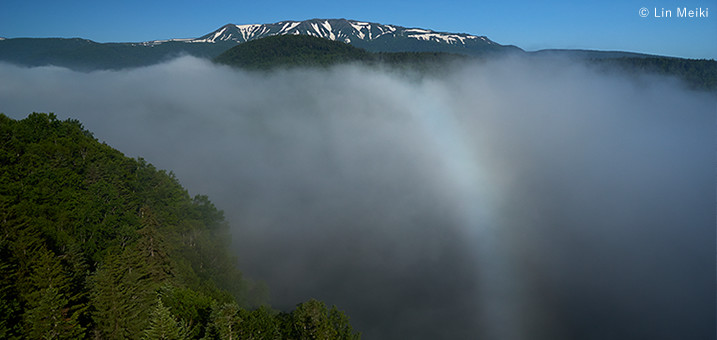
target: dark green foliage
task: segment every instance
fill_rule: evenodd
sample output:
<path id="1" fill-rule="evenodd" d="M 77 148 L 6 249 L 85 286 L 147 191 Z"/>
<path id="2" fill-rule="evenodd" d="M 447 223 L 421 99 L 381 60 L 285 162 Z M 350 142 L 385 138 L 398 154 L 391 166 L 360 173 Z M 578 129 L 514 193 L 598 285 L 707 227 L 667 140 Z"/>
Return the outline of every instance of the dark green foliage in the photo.
<path id="1" fill-rule="evenodd" d="M 282 323 L 284 319 L 282 316 L 265 306 L 262 306 L 252 311 L 240 310 L 238 315 L 241 320 L 241 323 L 237 333 L 240 339 L 282 339 L 285 335 L 282 331 Z"/>
<path id="2" fill-rule="evenodd" d="M 17 281 L 20 276 L 19 269 L 21 264 L 14 255 L 18 247 L 24 249 L 30 245 L 22 246 L 20 242 L 28 242 L 32 243 L 34 238 L 29 238 L 19 239 L 19 231 L 23 229 L 24 225 L 8 213 L 7 205 L 0 202 L 0 250 L 0 338 L 5 339 L 19 339 L 22 333 L 21 324 L 22 308 Z"/>
<path id="3" fill-rule="evenodd" d="M 380 65 L 398 68 L 416 69 L 421 71 L 425 71 L 439 65 L 444 65 L 451 61 L 465 60 L 472 57 L 441 52 L 398 52 L 392 53 L 386 52 L 372 53 L 345 43 L 306 35 L 279 35 L 253 40 L 233 47 L 215 58 L 215 62 L 232 66 L 248 69 L 258 69 L 265 70 L 280 67 L 322 67 L 346 63 L 360 63 L 372 65 Z"/>
<path id="4" fill-rule="evenodd" d="M 204 339 L 210 340 L 229 339 L 235 338 L 240 326 L 241 320 L 239 316 L 240 307 L 235 303 L 226 303 L 224 304 L 214 304 L 212 307 L 211 319 Z"/>
<path id="5" fill-rule="evenodd" d="M 291 315 L 291 325 L 294 336 L 298 339 L 336 339 L 338 334 L 329 320 L 329 314 L 324 303 L 312 299 L 310 301 L 300 304 Z"/>
<path id="6" fill-rule="evenodd" d="M 328 310 L 323 302 L 312 299 L 304 303 L 299 304 L 290 317 L 293 338 L 298 339 L 360 339 L 360 334 L 354 333 L 346 316 L 334 306 Z"/>
<path id="7" fill-rule="evenodd" d="M 72 339 L 91 338 L 114 339 L 220 339 L 271 335 L 272 338 L 288 338 L 283 315 L 262 307 L 252 311 L 243 308 L 262 303 L 261 298 L 254 295 L 257 290 L 243 280 L 229 251 L 228 228 L 222 213 L 204 196 L 190 197 L 172 174 L 157 170 L 142 159 L 134 160 L 99 142 L 75 120 L 60 121 L 52 114 L 34 113 L 18 122 L 0 114 L 0 339 Z"/>
<path id="8" fill-rule="evenodd" d="M 250 41 L 233 47 L 215 58 L 216 62 L 244 68 L 257 69 L 266 69 L 278 66 L 323 66 L 356 61 L 368 61 L 373 59 L 373 55 L 365 50 L 357 48 L 345 43 L 304 35 L 278 35 Z"/>
<path id="9" fill-rule="evenodd" d="M 103 338 L 112 339 L 119 339 L 136 338 L 142 331 L 148 327 L 149 315 L 157 291 L 163 282 L 167 282 L 173 275 L 167 253 L 158 234 L 149 227 L 146 227 L 139 232 L 143 235 L 137 242 L 127 247 L 119 254 L 109 256 L 98 269 L 91 279 L 92 285 L 91 303 L 94 308 L 93 315 L 97 331 Z"/>
<path id="10" fill-rule="evenodd" d="M 312 299 L 304 303 L 299 304 L 292 313 L 280 313 L 263 306 L 252 311 L 246 310 L 233 303 L 213 306 L 210 324 L 204 339 L 258 339 L 327 340 L 331 339 L 354 340 L 360 339 L 360 333 L 354 332 L 346 315 L 335 307 L 328 309 L 324 303 L 317 300 Z"/>
<path id="11" fill-rule="evenodd" d="M 17 218 L 10 209 L 4 209 L 1 223 L 0 252 L 2 256 L 0 263 L 3 278 L 0 282 L 0 307 L 4 311 L 0 324 L 0 335 L 4 338 L 16 338 L 21 337 L 54 339 L 67 338 L 83 338 L 85 329 L 80 322 L 87 309 L 83 282 L 74 280 L 74 274 L 71 269 L 85 269 L 81 264 L 74 263 L 72 252 L 58 256 L 46 246 L 38 229 L 24 218 Z M 2 208 L 8 207 L 5 203 Z"/>
<path id="12" fill-rule="evenodd" d="M 21 333 L 20 326 L 20 317 L 21 313 L 20 304 L 17 298 L 18 295 L 13 283 L 16 276 L 13 266 L 5 260 L 8 255 L 5 253 L 0 255 L 0 338 L 5 339 L 17 339 Z"/>
<path id="13" fill-rule="evenodd" d="M 167 307 L 171 312 L 175 316 L 182 322 L 191 338 L 200 338 L 204 336 L 206 331 L 206 326 L 209 322 L 213 304 L 216 300 L 201 293 L 185 287 L 180 287 L 172 285 L 165 285 L 160 289 L 160 293 L 163 305 Z"/>
<path id="14" fill-rule="evenodd" d="M 65 272 L 64 266 L 52 251 L 41 246 L 28 253 L 27 261 L 31 270 L 28 279 L 29 286 L 24 289 L 26 293 L 23 299 L 25 303 L 23 317 L 24 327 L 24 333 L 31 338 L 57 339 L 74 338 L 80 338 L 84 336 L 84 328 L 80 325 L 79 318 L 86 308 L 81 299 L 82 292 L 73 295 L 70 278 Z"/>
<path id="15" fill-rule="evenodd" d="M 162 298 L 157 298 L 156 305 L 150 316 L 148 328 L 144 332 L 143 340 L 176 340 L 191 339 L 186 325 L 181 320 L 177 320 L 167 307 L 165 307 L 161 299 Z"/>

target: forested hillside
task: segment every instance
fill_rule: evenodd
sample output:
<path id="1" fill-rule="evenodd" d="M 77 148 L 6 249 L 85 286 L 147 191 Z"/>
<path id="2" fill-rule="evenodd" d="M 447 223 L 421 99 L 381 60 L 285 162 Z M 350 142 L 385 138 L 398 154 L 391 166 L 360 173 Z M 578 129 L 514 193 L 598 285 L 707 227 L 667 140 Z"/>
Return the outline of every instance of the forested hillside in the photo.
<path id="1" fill-rule="evenodd" d="M 609 70 L 618 71 L 631 74 L 642 73 L 649 73 L 679 77 L 694 89 L 717 90 L 717 61 L 713 60 L 704 60 L 658 57 L 630 58 L 622 57 L 624 58 L 604 59 L 591 59 L 593 64 Z"/>
<path id="2" fill-rule="evenodd" d="M 59 121 L 53 114 L 34 113 L 19 121 L 0 115 L 0 339 L 55 339 L 78 338 L 123 339 L 223 339 L 235 338 L 290 339 L 358 339 L 344 313 L 317 300 L 306 301 L 289 313 L 275 311 L 266 306 L 251 309 L 265 301 L 263 290 L 243 280 L 229 251 L 228 228 L 223 216 L 205 196 L 190 197 L 171 173 L 156 169 L 142 159 L 132 159 L 98 141 L 76 120 Z"/>
<path id="3" fill-rule="evenodd" d="M 253 40 L 233 47 L 216 57 L 215 61 L 224 64 L 246 68 L 266 69 L 278 66 L 321 66 L 354 61 L 367 61 L 372 59 L 372 54 L 364 50 L 345 43 L 316 37 L 301 35 L 279 35 Z"/>
<path id="4" fill-rule="evenodd" d="M 438 52 L 384 52 L 374 53 L 343 42 L 305 35 L 279 35 L 254 40 L 243 43 L 229 49 L 215 58 L 214 62 L 247 69 L 270 69 L 280 67 L 321 67 L 353 62 L 368 64 L 378 64 L 395 67 L 405 67 L 423 70 L 430 66 L 435 66 L 451 61 L 469 59 L 467 56 Z"/>
<path id="5" fill-rule="evenodd" d="M 79 38 L 66 39 L 56 38 L 17 38 L 0 40 L 0 61 L 29 67 L 53 65 L 80 71 L 88 71 L 108 69 L 115 70 L 152 65 L 183 55 L 191 55 L 203 58 L 213 58 L 236 44 L 232 42 L 202 43 L 189 43 L 170 41 L 159 44 L 123 43 L 101 43 Z"/>

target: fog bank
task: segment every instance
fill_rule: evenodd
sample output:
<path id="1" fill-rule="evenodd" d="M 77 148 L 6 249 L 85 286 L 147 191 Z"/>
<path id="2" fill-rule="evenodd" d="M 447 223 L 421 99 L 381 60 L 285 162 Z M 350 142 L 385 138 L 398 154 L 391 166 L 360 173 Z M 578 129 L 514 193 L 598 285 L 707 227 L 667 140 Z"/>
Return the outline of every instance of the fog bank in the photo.
<path id="1" fill-rule="evenodd" d="M 164 64 L 131 70 L 82 73 L 54 67 L 24 68 L 0 64 L 0 112 L 19 119 L 32 112 L 54 112 L 61 118 L 77 118 L 99 139 L 133 157 L 143 157 L 157 167 L 173 171 L 191 194 L 206 194 L 226 215 L 232 227 L 236 252 L 244 275 L 267 283 L 274 307 L 285 309 L 313 297 L 344 309 L 365 339 L 682 339 L 715 337 L 715 142 L 717 101 L 715 95 L 688 91 L 676 80 L 646 75 L 636 79 L 602 74 L 568 61 L 511 59 L 478 64 L 457 64 L 438 75 L 422 76 L 353 65 L 319 70 L 296 69 L 264 73 L 243 72 L 186 56 Z"/>

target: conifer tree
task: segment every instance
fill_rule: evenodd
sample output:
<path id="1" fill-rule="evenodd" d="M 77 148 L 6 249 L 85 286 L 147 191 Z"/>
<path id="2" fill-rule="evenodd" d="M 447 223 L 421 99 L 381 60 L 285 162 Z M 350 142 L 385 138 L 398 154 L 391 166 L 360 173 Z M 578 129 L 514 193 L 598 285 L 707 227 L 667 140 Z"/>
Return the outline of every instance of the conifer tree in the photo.
<path id="1" fill-rule="evenodd" d="M 146 227 L 139 232 L 143 236 L 133 245 L 128 247 L 118 255 L 110 256 L 102 267 L 98 269 L 93 279 L 92 301 L 95 311 L 93 317 L 97 325 L 98 330 L 104 337 L 118 339 L 136 339 L 148 325 L 149 310 L 152 308 L 153 296 L 165 280 L 171 276 L 170 266 L 160 235 L 151 227 Z"/>
<path id="2" fill-rule="evenodd" d="M 164 306 L 162 300 L 159 296 L 157 299 L 156 305 L 150 316 L 149 323 L 149 327 L 144 332 L 143 340 L 180 340 L 189 339 L 189 333 L 187 327 L 182 321 L 176 320 L 168 308 Z"/>
<path id="3" fill-rule="evenodd" d="M 272 312 L 267 306 L 262 306 L 252 311 L 242 310 L 238 313 L 241 321 L 238 333 L 241 339 L 282 339 L 280 320 L 276 314 Z"/>
<path id="4" fill-rule="evenodd" d="M 16 265 L 13 263 L 14 257 L 9 248 L 10 241 L 6 232 L 7 223 L 0 222 L 3 231 L 0 235 L 0 339 L 19 339 L 20 330 L 19 325 L 21 312 L 17 289 L 15 284 L 17 280 Z"/>
<path id="5" fill-rule="evenodd" d="M 44 247 L 40 247 L 33 252 L 32 266 L 33 270 L 29 278 L 32 288 L 25 296 L 26 305 L 23 317 L 25 332 L 29 338 L 55 339 L 82 338 L 84 334 L 84 328 L 79 325 L 78 317 L 87 307 L 73 304 L 72 297 L 70 292 L 71 282 L 60 262 L 53 252 Z"/>
<path id="6" fill-rule="evenodd" d="M 227 303 L 225 304 L 215 304 L 212 309 L 211 322 L 207 333 L 204 339 L 209 340 L 232 340 L 239 339 L 238 335 L 238 331 L 240 327 L 241 320 L 238 314 L 240 310 L 239 306 L 235 303 Z"/>
<path id="7" fill-rule="evenodd" d="M 324 303 L 314 299 L 308 301 L 300 304 L 296 308 L 292 313 L 292 324 L 295 335 L 298 339 L 306 340 L 311 339 L 336 339 L 338 334 L 329 322 L 327 309 Z"/>

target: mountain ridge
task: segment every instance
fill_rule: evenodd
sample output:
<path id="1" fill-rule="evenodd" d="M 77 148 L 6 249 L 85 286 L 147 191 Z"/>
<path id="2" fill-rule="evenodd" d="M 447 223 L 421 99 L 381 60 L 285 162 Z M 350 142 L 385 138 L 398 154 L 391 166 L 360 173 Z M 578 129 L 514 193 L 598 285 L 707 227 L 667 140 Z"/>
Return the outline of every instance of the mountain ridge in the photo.
<path id="1" fill-rule="evenodd" d="M 488 44 L 498 44 L 484 36 L 479 36 L 463 33 L 442 32 L 416 27 L 409 28 L 401 26 L 346 19 L 320 19 L 319 18 L 301 21 L 294 21 L 290 20 L 277 22 L 272 24 L 248 24 L 240 25 L 229 23 L 210 33 L 196 39 L 192 39 L 193 42 L 203 41 L 208 42 L 214 42 L 218 40 L 233 40 L 241 42 L 270 35 L 287 34 L 303 34 L 351 43 L 353 38 L 363 40 L 374 40 L 386 35 L 402 35 L 419 40 L 426 40 L 443 41 L 450 44 L 464 43 L 465 40 L 481 40 Z M 240 33 L 241 39 L 233 35 L 231 31 Z"/>
<path id="2" fill-rule="evenodd" d="M 473 55 L 494 52 L 525 52 L 516 46 L 499 44 L 483 36 L 460 33 L 442 32 L 421 28 L 407 28 L 402 26 L 345 19 L 314 19 L 299 21 L 289 20 L 266 24 L 226 24 L 214 31 L 194 39 L 177 39 L 149 41 L 140 44 L 154 46 L 167 42 L 204 43 L 233 42 L 240 43 L 275 35 L 307 35 L 347 43 L 374 52 L 434 52 L 439 51 Z"/>
<path id="3" fill-rule="evenodd" d="M 0 38 L 0 62 L 32 67 L 52 65 L 82 71 L 109 69 L 113 70 L 153 65 L 183 55 L 189 55 L 201 58 L 212 59 L 233 47 L 248 41 L 276 35 L 307 35 L 347 43 L 370 52 L 446 53 L 473 56 L 501 56 L 510 54 L 525 55 L 557 55 L 580 59 L 611 59 L 629 57 L 640 58 L 661 56 L 617 51 L 608 52 L 589 50 L 562 50 L 526 51 L 514 45 L 502 45 L 485 36 L 462 33 L 441 32 L 422 28 L 408 28 L 400 26 L 345 19 L 312 19 L 300 21 L 281 21 L 269 24 L 226 24 L 213 31 L 198 37 L 147 41 L 143 42 L 118 42 L 100 43 L 81 38 Z"/>
<path id="4" fill-rule="evenodd" d="M 119 69 L 152 65 L 183 55 L 212 59 L 229 49 L 244 42 L 270 36 L 290 34 L 314 36 L 347 43 L 370 52 L 416 52 L 449 53 L 475 56 L 486 55 L 501 55 L 507 53 L 524 53 L 523 49 L 510 45 L 501 45 L 485 37 L 461 33 L 438 32 L 421 28 L 407 28 L 399 26 L 344 19 L 312 19 L 301 21 L 282 21 L 270 24 L 251 24 L 243 25 L 227 24 L 211 32 L 195 38 L 168 39 L 139 42 L 120 42 L 100 43 L 81 38 L 13 38 L 0 40 L 0 62 L 6 62 L 22 66 L 44 66 L 53 65 L 83 71 L 89 71 L 103 69 Z"/>

